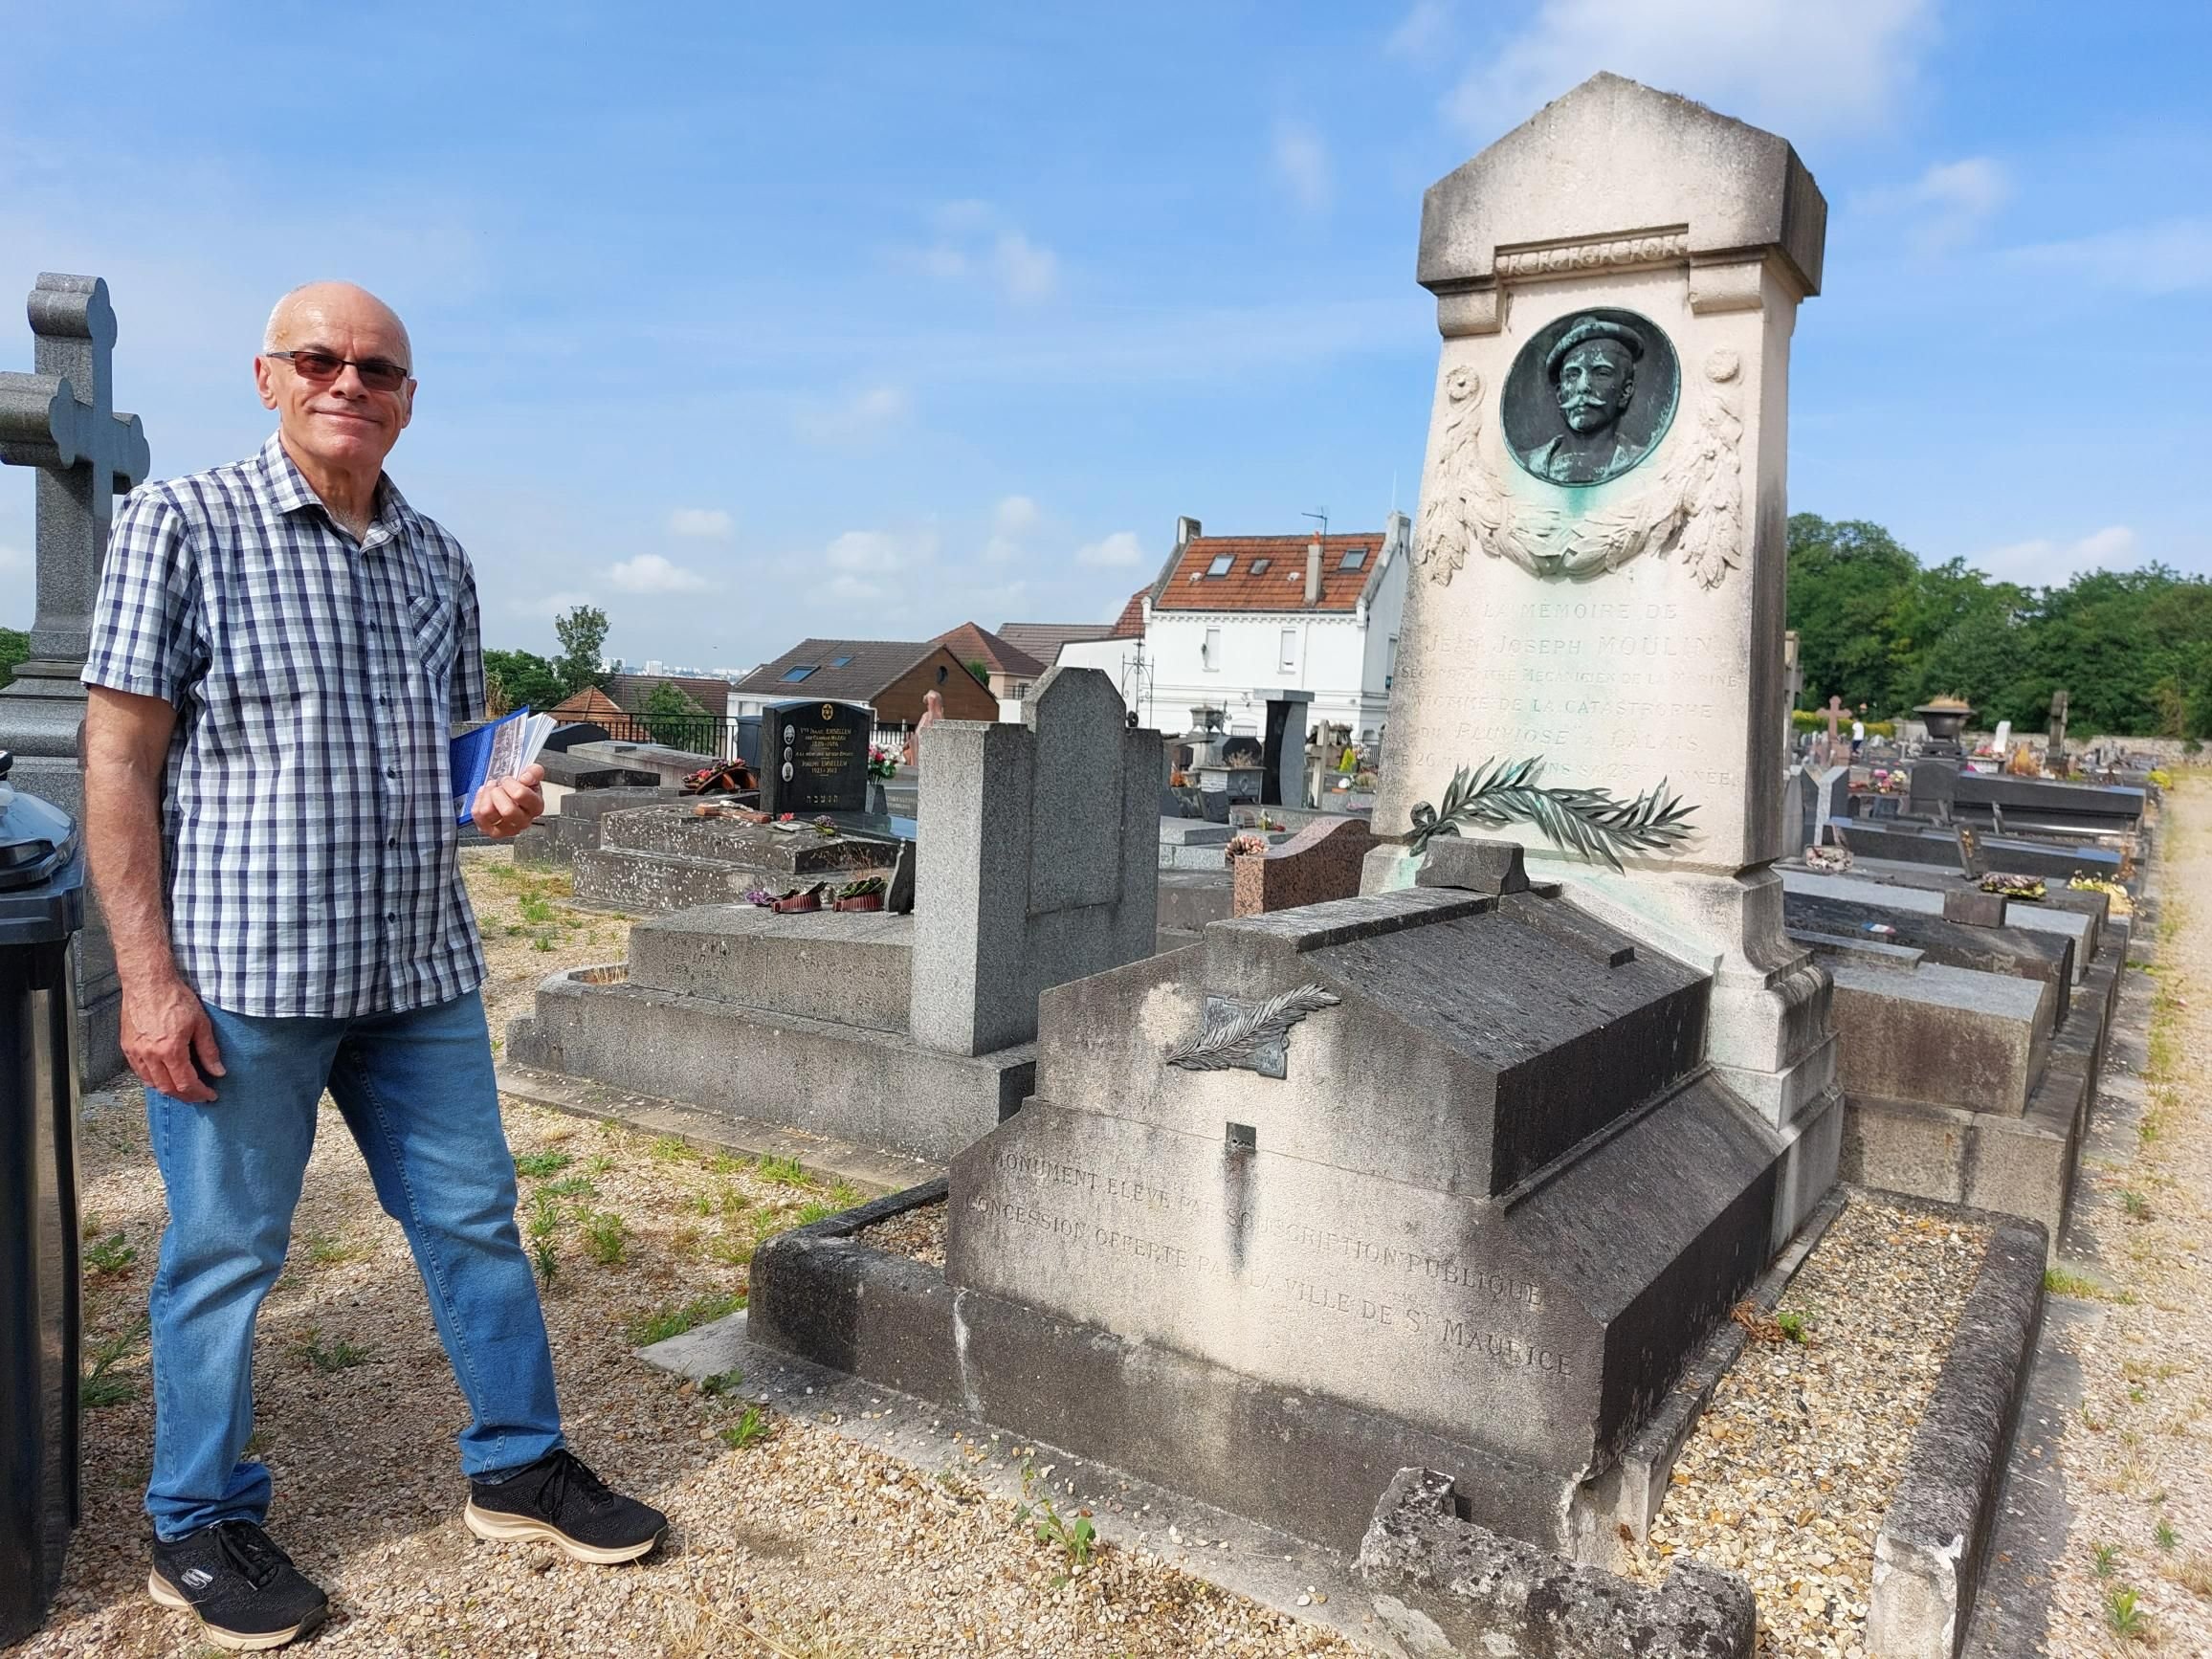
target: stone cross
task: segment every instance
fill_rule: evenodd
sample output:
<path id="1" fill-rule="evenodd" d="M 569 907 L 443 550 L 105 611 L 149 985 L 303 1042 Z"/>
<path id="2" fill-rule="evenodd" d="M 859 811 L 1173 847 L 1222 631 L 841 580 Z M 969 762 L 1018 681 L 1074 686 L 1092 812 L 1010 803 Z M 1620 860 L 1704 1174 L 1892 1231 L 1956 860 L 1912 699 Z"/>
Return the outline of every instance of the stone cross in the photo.
<path id="1" fill-rule="evenodd" d="M 32 660 L 17 669 L 21 675 L 71 679 L 88 653 L 90 617 L 105 553 L 115 497 L 141 482 L 149 469 L 148 448 L 139 417 L 113 411 L 110 358 L 118 328 L 103 279 L 50 273 L 39 276 L 27 304 L 35 343 L 33 373 L 0 373 L 0 462 L 36 468 L 36 608 L 31 636 Z"/>
<path id="2" fill-rule="evenodd" d="M 1837 763 L 1839 749 L 1839 739 L 1838 730 L 1839 720 L 1846 712 L 1841 702 L 1840 696 L 1832 694 L 1825 711 L 1827 725 L 1826 745 L 1824 757 L 1824 763 L 1831 766 Z"/>
<path id="3" fill-rule="evenodd" d="M 2063 688 L 2054 692 L 2051 701 L 2046 765 L 2054 774 L 2065 776 L 2066 747 L 2068 703 L 2068 692 Z"/>

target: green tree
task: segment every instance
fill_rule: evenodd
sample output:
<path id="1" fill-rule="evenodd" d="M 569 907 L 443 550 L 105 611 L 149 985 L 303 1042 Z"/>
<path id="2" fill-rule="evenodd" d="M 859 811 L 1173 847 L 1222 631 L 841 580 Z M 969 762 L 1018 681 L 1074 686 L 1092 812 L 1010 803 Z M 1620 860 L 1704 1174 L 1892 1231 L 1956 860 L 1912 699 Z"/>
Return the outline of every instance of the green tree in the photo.
<path id="1" fill-rule="evenodd" d="M 604 689 L 608 673 L 603 673 L 599 666 L 608 627 L 607 614 L 595 606 L 578 605 L 555 620 L 555 629 L 562 650 L 551 665 L 566 697 L 589 685 Z"/>
<path id="2" fill-rule="evenodd" d="M 674 681 L 663 679 L 654 684 L 640 712 L 653 741 L 678 748 L 702 748 L 700 719 L 709 712 Z"/>
<path id="3" fill-rule="evenodd" d="M 1820 708 L 1833 693 L 1853 708 L 1864 701 L 1877 717 L 1897 709 L 1910 669 L 1910 595 L 1918 562 L 1882 527 L 1866 521 L 1830 521 L 1803 513 L 1789 520 L 1787 580 L 1787 626 L 1798 630 L 1803 681 L 1802 707 Z"/>
<path id="4" fill-rule="evenodd" d="M 964 665 L 971 676 L 987 689 L 989 682 L 989 668 L 986 662 L 980 658 L 966 660 Z"/>
<path id="5" fill-rule="evenodd" d="M 28 632 L 0 627 L 0 687 L 11 683 L 15 666 L 30 656 L 30 638 Z"/>
<path id="6" fill-rule="evenodd" d="M 501 714 L 526 706 L 538 712 L 547 711 L 562 701 L 566 694 L 555 664 L 536 653 L 524 651 L 485 650 L 483 653 L 488 698 L 493 713 Z"/>

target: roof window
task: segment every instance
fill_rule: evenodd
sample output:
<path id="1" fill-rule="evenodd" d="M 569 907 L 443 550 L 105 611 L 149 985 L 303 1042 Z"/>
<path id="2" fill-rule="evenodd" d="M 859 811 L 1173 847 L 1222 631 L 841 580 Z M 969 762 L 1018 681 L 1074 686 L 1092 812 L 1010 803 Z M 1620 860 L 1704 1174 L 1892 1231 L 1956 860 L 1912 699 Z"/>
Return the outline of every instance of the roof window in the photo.
<path id="1" fill-rule="evenodd" d="M 1263 574 L 1271 567 L 1272 560 L 1268 557 L 1258 557 L 1253 560 L 1250 567 L 1250 573 L 1255 576 Z"/>
<path id="2" fill-rule="evenodd" d="M 1211 577 L 1217 577 L 1228 574 L 1233 564 L 1233 556 L 1228 554 L 1221 554 L 1213 557 L 1208 564 L 1206 574 Z"/>
<path id="3" fill-rule="evenodd" d="M 781 677 L 782 682 L 788 683 L 802 681 L 816 672 L 820 665 L 794 665 L 785 671 Z"/>
<path id="4" fill-rule="evenodd" d="M 1362 568 L 1366 560 L 1368 549 L 1364 547 L 1353 547 L 1345 551 L 1340 561 L 1339 569 L 1346 571 L 1355 571 Z"/>
<path id="5" fill-rule="evenodd" d="M 850 665 L 853 659 L 851 654 L 840 654 L 832 659 L 829 666 L 834 669 L 841 669 Z"/>

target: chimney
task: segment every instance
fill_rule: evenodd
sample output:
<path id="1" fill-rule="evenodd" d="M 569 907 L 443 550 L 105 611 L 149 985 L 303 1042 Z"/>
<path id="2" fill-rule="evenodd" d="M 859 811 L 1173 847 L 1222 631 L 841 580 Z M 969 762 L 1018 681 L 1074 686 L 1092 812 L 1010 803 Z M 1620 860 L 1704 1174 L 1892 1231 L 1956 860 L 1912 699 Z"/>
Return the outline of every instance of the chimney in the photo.
<path id="1" fill-rule="evenodd" d="M 1183 516 L 1177 519 L 1175 543 L 1179 551 L 1203 533 L 1201 521 L 1195 518 Z"/>
<path id="2" fill-rule="evenodd" d="M 1322 589 L 1322 568 L 1323 549 L 1321 542 L 1316 538 L 1308 547 L 1305 590 L 1305 603 L 1309 606 L 1316 605 Z"/>

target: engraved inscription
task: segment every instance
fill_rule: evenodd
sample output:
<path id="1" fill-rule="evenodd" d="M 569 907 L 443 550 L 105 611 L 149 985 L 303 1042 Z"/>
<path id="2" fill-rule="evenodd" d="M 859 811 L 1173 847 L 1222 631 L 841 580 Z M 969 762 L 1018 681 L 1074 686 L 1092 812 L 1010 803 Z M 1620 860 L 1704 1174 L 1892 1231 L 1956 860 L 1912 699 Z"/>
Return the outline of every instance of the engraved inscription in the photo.
<path id="1" fill-rule="evenodd" d="M 1689 256 L 1688 231 L 1679 231 L 1587 240 L 1536 248 L 1497 250 L 1493 263 L 1494 272 L 1500 278 L 1516 278 L 1544 275 L 1670 262 Z"/>
<path id="2" fill-rule="evenodd" d="M 1493 1365 L 1562 1381 L 1578 1377 L 1577 1359 L 1494 1321 L 1541 1315 L 1547 1306 L 1543 1288 L 1522 1274 L 1453 1254 L 1419 1250 L 1290 1217 L 1267 1219 L 1248 1211 L 1224 1215 L 1213 1197 L 1139 1175 L 1109 1172 L 1027 1154 L 1002 1152 L 992 1161 L 999 1171 L 1031 1185 L 1024 1195 L 970 1198 L 970 1213 L 1004 1228 L 1051 1236 L 1073 1250 L 1154 1266 L 1166 1277 L 1228 1284 L 1297 1316 L 1317 1316 L 1391 1334 L 1391 1339 L 1419 1351 L 1446 1350 L 1477 1355 Z M 1219 1226 L 1236 1245 L 1206 1249 L 1142 1227 L 1147 1213 L 1168 1230 Z M 1078 1203 L 1137 1210 L 1129 1217 L 1079 1213 L 1055 1200 L 1071 1188 Z M 1349 1267 L 1367 1271 L 1362 1282 L 1345 1283 L 1335 1271 Z"/>

